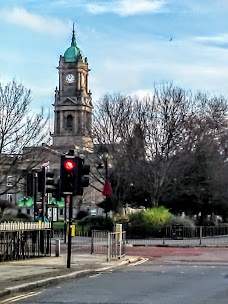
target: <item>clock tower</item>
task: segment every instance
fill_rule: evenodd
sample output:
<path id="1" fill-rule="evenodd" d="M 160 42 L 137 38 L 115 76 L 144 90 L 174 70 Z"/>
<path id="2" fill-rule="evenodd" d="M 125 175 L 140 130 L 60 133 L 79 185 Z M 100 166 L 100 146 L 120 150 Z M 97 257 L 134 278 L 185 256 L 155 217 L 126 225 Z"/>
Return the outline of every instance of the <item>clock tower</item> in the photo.
<path id="1" fill-rule="evenodd" d="M 54 147 L 59 150 L 66 151 L 71 148 L 81 151 L 87 149 L 92 150 L 93 146 L 91 130 L 92 124 L 92 104 L 91 91 L 89 90 L 88 75 L 90 70 L 88 66 L 88 62 L 87 57 L 84 57 L 76 42 L 74 27 L 73 28 L 71 46 L 66 50 L 63 56 L 61 54 L 59 61 L 59 66 L 57 67 L 59 75 L 59 84 L 55 91 L 54 112 L 54 133 L 52 134 Z"/>

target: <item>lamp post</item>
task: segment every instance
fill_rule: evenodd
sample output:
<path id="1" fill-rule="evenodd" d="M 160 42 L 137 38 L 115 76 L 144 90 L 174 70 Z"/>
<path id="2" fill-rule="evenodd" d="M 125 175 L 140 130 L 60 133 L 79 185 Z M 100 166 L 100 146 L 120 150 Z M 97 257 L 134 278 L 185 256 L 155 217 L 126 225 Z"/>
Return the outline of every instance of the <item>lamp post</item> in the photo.
<path id="1" fill-rule="evenodd" d="M 101 146 L 99 150 L 98 151 L 99 158 L 103 160 L 105 169 L 105 183 L 109 182 L 108 181 L 108 164 L 109 152 L 106 146 Z M 105 208 L 106 222 L 107 220 L 107 196 L 109 195 L 105 195 Z"/>
<path id="2" fill-rule="evenodd" d="M 108 180 L 108 157 L 109 155 L 107 151 L 103 156 L 105 165 L 105 179 L 107 183 Z M 105 197 L 105 202 L 106 210 L 105 208 L 106 222 L 107 220 L 107 194 Z"/>

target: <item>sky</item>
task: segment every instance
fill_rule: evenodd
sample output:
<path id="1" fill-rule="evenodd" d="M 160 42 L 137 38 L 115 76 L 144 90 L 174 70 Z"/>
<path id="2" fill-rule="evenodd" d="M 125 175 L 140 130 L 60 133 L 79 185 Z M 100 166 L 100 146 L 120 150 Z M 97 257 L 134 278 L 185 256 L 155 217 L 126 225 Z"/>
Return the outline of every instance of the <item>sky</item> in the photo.
<path id="1" fill-rule="evenodd" d="M 0 81 L 3 85 L 14 78 L 32 90 L 32 106 L 34 110 L 44 105 L 45 110 L 52 109 L 54 98 L 54 90 L 58 83 L 58 73 L 57 69 L 59 58 L 71 44 L 72 24 L 75 23 L 77 45 L 88 59 L 90 70 L 90 86 L 94 102 L 107 93 L 137 94 L 141 97 L 153 90 L 154 84 L 160 84 L 164 82 L 172 82 L 186 90 L 201 91 L 212 94 L 228 96 L 228 0 L 222 0 L 6 0 L 0 0 L 0 21 L 1 25 L 0 36 L 1 45 L 0 50 Z"/>

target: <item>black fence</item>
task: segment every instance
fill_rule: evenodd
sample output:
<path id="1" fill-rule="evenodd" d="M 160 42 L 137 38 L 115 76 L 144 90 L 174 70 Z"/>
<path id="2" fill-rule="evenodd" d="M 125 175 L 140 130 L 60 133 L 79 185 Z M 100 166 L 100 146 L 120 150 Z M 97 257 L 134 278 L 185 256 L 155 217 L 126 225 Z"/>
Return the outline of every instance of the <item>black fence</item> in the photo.
<path id="1" fill-rule="evenodd" d="M 162 228 L 149 227 L 145 227 L 142 225 L 131 227 L 126 227 L 127 239 L 146 239 L 155 238 L 153 239 L 160 238 L 168 239 L 197 238 L 203 238 L 221 236 L 228 236 L 228 226 L 196 226 L 188 227 L 181 225 L 177 224 L 175 225 L 162 227 Z"/>
<path id="2" fill-rule="evenodd" d="M 193 238 L 208 237 L 223 236 L 227 236 L 228 234 L 228 226 L 205 226 L 189 227 L 185 227 L 182 225 L 171 225 L 173 226 L 163 228 L 161 231 L 162 237 L 169 239 Z"/>
<path id="3" fill-rule="evenodd" d="M 45 229 L 43 230 L 29 230 L 7 231 L 0 231 L 0 262 L 32 258 L 36 257 L 51 256 L 51 229 Z"/>

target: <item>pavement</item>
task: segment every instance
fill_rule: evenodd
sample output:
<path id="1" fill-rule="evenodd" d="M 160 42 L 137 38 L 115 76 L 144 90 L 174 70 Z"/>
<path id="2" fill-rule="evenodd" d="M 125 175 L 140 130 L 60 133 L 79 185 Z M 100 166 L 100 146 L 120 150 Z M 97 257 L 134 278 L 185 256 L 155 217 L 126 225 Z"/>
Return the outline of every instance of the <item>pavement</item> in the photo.
<path id="1" fill-rule="evenodd" d="M 125 256 L 120 259 L 107 262 L 106 255 L 90 254 L 83 254 L 73 253 L 71 256 L 71 268 L 67 268 L 67 255 L 64 253 L 57 257 L 53 256 L 49 257 L 43 257 L 24 260 L 0 263 L 0 298 L 20 291 L 29 291 L 37 288 L 42 287 L 60 282 L 65 279 L 69 279 L 93 274 L 126 264 L 139 261 L 142 258 L 135 256 Z"/>

